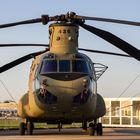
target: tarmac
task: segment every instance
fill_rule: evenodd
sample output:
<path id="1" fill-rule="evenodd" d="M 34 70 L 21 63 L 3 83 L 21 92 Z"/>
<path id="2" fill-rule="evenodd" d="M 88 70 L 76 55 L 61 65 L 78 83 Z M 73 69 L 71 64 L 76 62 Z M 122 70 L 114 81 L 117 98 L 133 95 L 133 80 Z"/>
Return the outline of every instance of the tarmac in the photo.
<path id="1" fill-rule="evenodd" d="M 34 130 L 34 131 L 33 135 L 29 136 L 29 135 L 20 136 L 18 130 L 6 130 L 0 131 L 0 140 L 140 140 L 140 128 L 104 128 L 104 132 L 103 136 L 90 136 L 89 137 L 88 132 L 83 132 L 82 129 L 76 128 L 74 129 L 62 129 L 59 133 L 58 129 L 40 129 Z"/>

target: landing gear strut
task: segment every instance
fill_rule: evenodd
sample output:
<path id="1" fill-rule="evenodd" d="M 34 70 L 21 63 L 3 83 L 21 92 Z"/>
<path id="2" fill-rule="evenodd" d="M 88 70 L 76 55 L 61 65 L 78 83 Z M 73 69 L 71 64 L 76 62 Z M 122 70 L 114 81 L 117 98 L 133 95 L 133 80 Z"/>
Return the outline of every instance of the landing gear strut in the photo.
<path id="1" fill-rule="evenodd" d="M 89 135 L 91 136 L 95 135 L 95 131 L 98 136 L 102 136 L 103 134 L 103 132 L 102 123 L 96 123 L 96 119 L 94 122 L 95 123 L 90 123 L 89 126 Z"/>

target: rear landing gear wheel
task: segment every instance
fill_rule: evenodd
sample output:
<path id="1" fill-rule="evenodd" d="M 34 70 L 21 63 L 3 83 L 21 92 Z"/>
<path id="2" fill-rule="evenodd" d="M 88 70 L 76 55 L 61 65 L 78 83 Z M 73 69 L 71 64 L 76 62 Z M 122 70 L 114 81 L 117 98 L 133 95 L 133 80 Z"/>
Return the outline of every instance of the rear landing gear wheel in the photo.
<path id="1" fill-rule="evenodd" d="M 28 135 L 32 135 L 33 133 L 33 127 L 34 129 L 33 123 L 29 121 L 30 122 L 27 122 L 26 126 L 27 124 L 27 133 Z"/>
<path id="2" fill-rule="evenodd" d="M 19 127 L 19 131 L 20 135 L 25 135 L 25 123 L 23 122 L 21 122 Z"/>

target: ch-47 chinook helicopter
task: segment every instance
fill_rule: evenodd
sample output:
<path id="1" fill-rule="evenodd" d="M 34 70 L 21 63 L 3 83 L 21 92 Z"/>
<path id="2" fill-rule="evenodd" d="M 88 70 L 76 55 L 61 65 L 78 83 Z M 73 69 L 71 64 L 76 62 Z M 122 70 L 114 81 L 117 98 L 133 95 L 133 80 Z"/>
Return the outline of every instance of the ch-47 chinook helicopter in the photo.
<path id="1" fill-rule="evenodd" d="M 45 122 L 49 124 L 59 124 L 59 128 L 61 124 L 70 124 L 73 122 L 82 122 L 83 129 L 87 129 L 87 124 L 89 121 L 89 134 L 94 136 L 95 132 L 99 135 L 103 135 L 102 124 L 97 122 L 98 118 L 103 116 L 106 112 L 105 104 L 102 96 L 97 93 L 97 81 L 100 75 L 104 72 L 107 67 L 102 65 L 104 70 L 99 74 L 94 64 L 90 58 L 86 55 L 77 50 L 81 50 L 90 52 L 108 54 L 129 57 L 133 57 L 139 61 L 140 61 L 140 51 L 136 48 L 111 33 L 85 24 L 85 20 L 95 20 L 99 21 L 140 26 L 139 22 L 126 21 L 122 20 L 102 18 L 82 16 L 77 15 L 73 12 L 70 12 L 65 15 L 59 15 L 51 17 L 47 15 L 44 15 L 40 18 L 23 21 L 19 22 L 0 25 L 0 28 L 4 28 L 18 25 L 27 24 L 37 23 L 41 22 L 45 25 L 49 22 L 55 22 L 49 25 L 49 30 L 50 40 L 49 45 L 43 44 L 1 44 L 1 47 L 18 46 L 44 46 L 47 48 L 43 51 L 29 54 L 20 58 L 1 67 L 0 70 L 1 73 L 14 67 L 34 57 L 30 70 L 29 81 L 29 89 L 27 93 L 22 96 L 18 104 L 18 114 L 22 119 L 20 126 L 20 134 L 23 135 L 25 134 L 25 130 L 27 129 L 27 134 L 32 135 L 34 126 L 33 125 L 34 122 Z M 79 26 L 80 26 L 105 40 L 114 45 L 128 54 L 129 55 L 109 52 L 105 52 L 101 51 L 78 48 L 78 44 Z"/>

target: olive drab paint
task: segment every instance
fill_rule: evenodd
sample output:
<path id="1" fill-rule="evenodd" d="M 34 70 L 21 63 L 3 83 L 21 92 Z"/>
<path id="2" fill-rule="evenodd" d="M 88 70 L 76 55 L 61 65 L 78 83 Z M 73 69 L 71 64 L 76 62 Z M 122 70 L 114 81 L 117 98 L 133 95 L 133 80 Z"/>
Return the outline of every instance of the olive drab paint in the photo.
<path id="1" fill-rule="evenodd" d="M 49 26 L 50 42 L 50 52 L 54 53 L 55 54 L 63 54 L 61 55 L 66 54 L 77 53 L 78 51 L 78 41 L 79 31 L 79 27 L 77 25 L 73 24 L 65 23 L 66 24 L 61 23 L 61 24 L 56 23 L 54 24 L 53 24 Z"/>
<path id="2" fill-rule="evenodd" d="M 85 121 L 87 122 L 98 119 L 98 118 L 104 116 L 106 111 L 105 104 L 103 99 L 97 92 L 97 82 L 95 70 L 92 60 L 84 54 L 78 52 L 78 44 L 79 28 L 77 25 L 70 23 L 57 23 L 49 25 L 50 43 L 49 42 L 50 52 L 46 52 L 36 57 L 32 63 L 30 70 L 29 81 L 29 89 L 27 93 L 22 96 L 18 104 L 18 114 L 22 119 L 22 123 L 33 122 L 44 122 L 56 124 L 63 123 L 81 122 Z M 60 63 L 62 62 L 68 64 L 69 61 L 68 71 L 60 71 Z M 51 62 L 58 66 L 55 71 L 47 71 L 47 68 L 49 68 L 49 64 L 52 68 Z M 48 95 L 44 98 L 40 93 L 42 94 L 44 93 Z M 82 68 L 78 68 L 78 65 L 81 64 Z M 41 73 L 44 72 L 46 69 L 47 73 Z M 64 68 L 67 66 L 63 64 Z M 44 71 L 42 69 L 44 65 Z"/>

